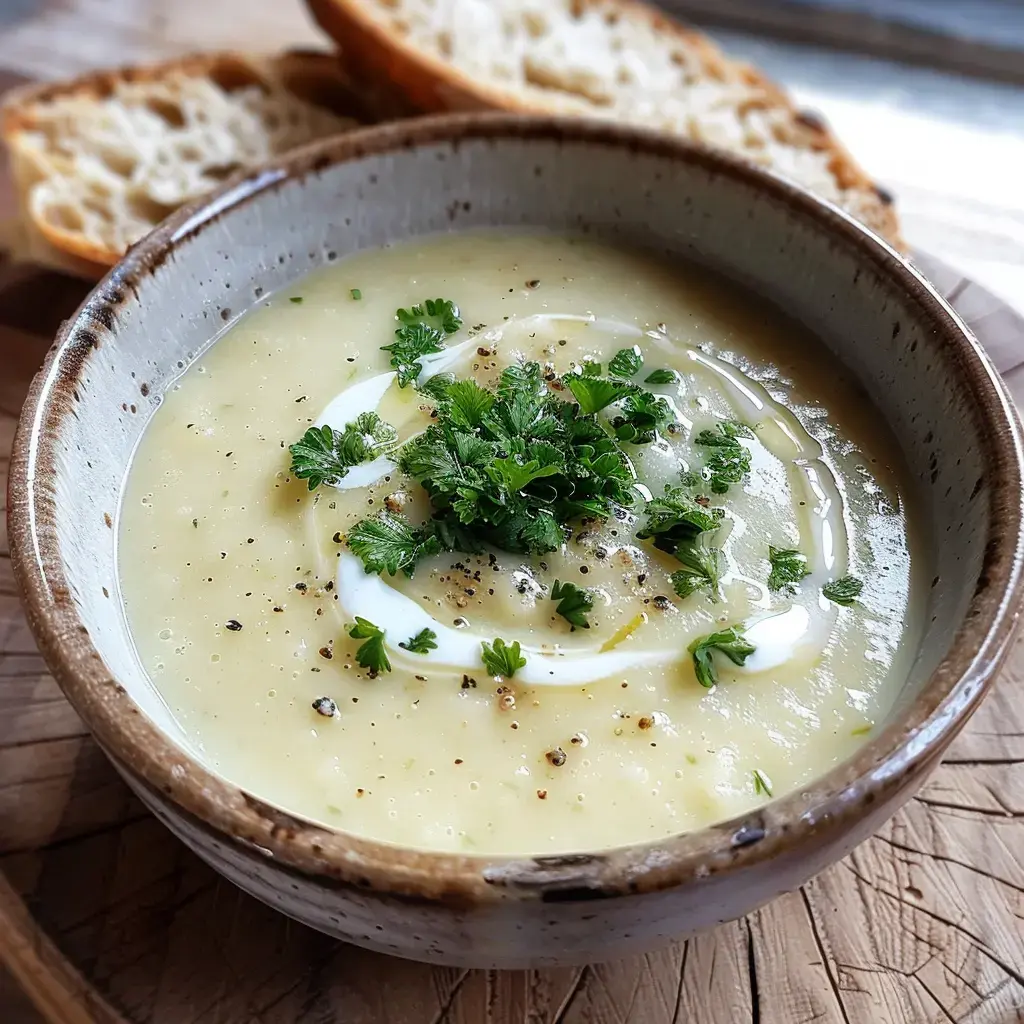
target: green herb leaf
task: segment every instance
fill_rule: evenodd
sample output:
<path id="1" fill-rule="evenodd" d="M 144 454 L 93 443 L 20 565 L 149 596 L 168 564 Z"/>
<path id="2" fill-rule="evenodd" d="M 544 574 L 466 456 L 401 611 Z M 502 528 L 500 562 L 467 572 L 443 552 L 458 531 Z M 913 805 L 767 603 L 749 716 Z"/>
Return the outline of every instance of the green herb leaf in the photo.
<path id="1" fill-rule="evenodd" d="M 668 369 L 656 369 L 644 381 L 648 384 L 665 384 L 675 382 L 678 378 L 676 371 Z"/>
<path id="2" fill-rule="evenodd" d="M 304 300 L 302 296 L 293 296 L 289 298 L 290 303 L 295 304 L 302 304 Z"/>
<path id="3" fill-rule="evenodd" d="M 737 421 L 724 421 L 717 424 L 717 431 L 703 430 L 694 439 L 696 444 L 712 449 L 701 472 L 702 478 L 709 483 L 712 492 L 718 494 L 726 493 L 731 484 L 739 483 L 750 470 L 751 452 L 739 443 L 738 438 L 753 438 L 753 433 L 749 427 Z"/>
<path id="4" fill-rule="evenodd" d="M 591 628 L 585 614 L 593 608 L 594 598 L 588 591 L 570 582 L 562 583 L 556 579 L 550 594 L 551 599 L 559 602 L 556 608 L 556 612 L 569 622 L 572 632 L 577 628 Z"/>
<path id="5" fill-rule="evenodd" d="M 755 793 L 759 795 L 765 795 L 772 798 L 773 793 L 772 784 L 770 778 L 764 773 L 758 769 L 753 769 L 753 774 Z"/>
<path id="6" fill-rule="evenodd" d="M 633 386 L 620 381 L 614 381 L 596 377 L 569 375 L 563 380 L 572 393 L 582 411 L 587 414 L 594 414 L 629 394 Z"/>
<path id="7" fill-rule="evenodd" d="M 350 295 L 353 300 L 357 301 L 361 300 L 362 296 L 361 290 L 357 288 L 351 288 L 350 291 Z"/>
<path id="8" fill-rule="evenodd" d="M 686 564 L 688 559 L 679 556 L 680 548 L 692 542 L 698 535 L 719 529 L 721 511 L 706 507 L 698 502 L 682 489 L 667 486 L 663 496 L 651 499 L 645 506 L 647 521 L 636 536 L 641 539 L 654 538 L 655 546 L 677 556 Z"/>
<path id="9" fill-rule="evenodd" d="M 392 667 L 384 646 L 384 640 L 385 632 L 372 623 L 365 619 L 357 616 L 353 625 L 349 631 L 349 637 L 366 640 L 357 650 L 356 659 L 359 665 L 369 670 L 372 675 L 376 675 L 384 671 L 390 672 Z"/>
<path id="10" fill-rule="evenodd" d="M 437 648 L 436 638 L 437 634 L 429 628 L 425 628 L 407 641 L 399 643 L 399 647 L 413 653 L 424 655 L 428 654 L 429 651 Z"/>
<path id="11" fill-rule="evenodd" d="M 656 433 L 672 420 L 672 410 L 665 398 L 656 396 L 650 392 L 637 388 L 622 400 L 622 414 L 611 421 L 618 439 L 636 444 L 647 444 L 655 441 Z"/>
<path id="12" fill-rule="evenodd" d="M 810 574 L 806 556 L 796 549 L 779 549 L 769 546 L 769 558 L 771 569 L 767 582 L 770 591 L 792 591 L 803 578 Z"/>
<path id="13" fill-rule="evenodd" d="M 638 345 L 631 348 L 626 348 L 619 350 L 609 363 L 609 374 L 614 377 L 623 378 L 631 378 L 639 372 L 643 364 L 643 356 Z"/>
<path id="14" fill-rule="evenodd" d="M 696 639 L 687 647 L 692 656 L 696 675 L 699 684 L 707 688 L 715 686 L 718 681 L 717 672 L 711 653 L 718 651 L 730 659 L 734 664 L 743 665 L 748 657 L 757 649 L 745 638 L 743 625 L 737 624 Z"/>
<path id="15" fill-rule="evenodd" d="M 675 593 L 682 598 L 686 598 L 701 588 L 707 588 L 713 601 L 717 599 L 717 593 L 721 572 L 721 552 L 718 548 L 705 546 L 699 539 L 680 542 L 674 553 L 684 567 L 672 573 L 670 578 Z"/>
<path id="16" fill-rule="evenodd" d="M 439 299 L 429 299 L 422 305 L 415 305 L 409 309 L 399 308 L 395 314 L 401 325 L 395 332 L 395 341 L 381 349 L 391 352 L 391 365 L 396 369 L 399 386 L 403 388 L 414 382 L 422 371 L 422 365 L 419 360 L 424 356 L 442 351 L 445 339 L 459 330 L 462 324 L 459 308 L 451 300 Z"/>
<path id="17" fill-rule="evenodd" d="M 347 543 L 351 551 L 362 560 L 367 573 L 380 573 L 387 571 L 392 577 L 400 570 L 411 577 L 416 564 L 420 559 L 440 552 L 443 548 L 437 537 L 421 528 L 413 529 L 405 518 L 382 511 L 375 517 L 358 522 L 348 533 Z"/>
<path id="18" fill-rule="evenodd" d="M 823 595 L 832 602 L 845 606 L 853 604 L 863 591 L 864 584 L 862 580 L 852 575 L 848 575 L 837 580 L 826 583 L 822 589 Z"/>
<path id="19" fill-rule="evenodd" d="M 309 428 L 298 442 L 288 447 L 292 459 L 291 472 L 296 478 L 307 480 L 309 491 L 315 490 L 320 484 L 337 485 L 352 466 L 368 461 L 392 449 L 397 437 L 396 430 L 373 412 L 360 414 L 354 423 L 347 424 L 344 431 L 340 432 L 327 425 Z"/>
<path id="20" fill-rule="evenodd" d="M 521 656 L 520 643 L 514 640 L 509 646 L 502 638 L 495 638 L 492 645 L 482 641 L 482 659 L 485 666 L 490 675 L 507 679 L 512 678 L 517 670 L 526 665 L 526 658 Z"/>

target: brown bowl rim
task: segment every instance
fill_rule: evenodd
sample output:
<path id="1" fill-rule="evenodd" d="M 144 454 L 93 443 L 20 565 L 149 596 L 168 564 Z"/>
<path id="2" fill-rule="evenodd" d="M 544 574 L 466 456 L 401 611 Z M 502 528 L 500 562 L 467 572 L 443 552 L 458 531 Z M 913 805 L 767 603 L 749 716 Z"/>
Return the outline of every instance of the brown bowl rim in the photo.
<path id="1" fill-rule="evenodd" d="M 418 901 L 472 903 L 509 899 L 595 898 L 666 889 L 768 860 L 811 839 L 828 842 L 932 766 L 977 706 L 1007 651 L 1016 625 L 1022 592 L 1022 449 L 1020 424 L 1005 387 L 982 348 L 955 312 L 899 253 L 843 211 L 788 180 L 718 151 L 648 131 L 605 122 L 499 114 L 467 114 L 426 118 L 363 129 L 314 143 L 226 184 L 212 196 L 179 210 L 127 254 L 65 323 L 30 389 L 16 433 L 9 479 L 8 522 L 13 566 L 30 627 L 57 682 L 103 748 L 150 791 L 168 798 L 190 823 L 209 834 L 230 836 L 284 868 L 332 885 L 353 886 Z M 52 503 L 33 486 L 55 472 L 55 438 L 72 405 L 69 396 L 103 330 L 112 325 L 134 282 L 156 271 L 172 252 L 222 215 L 290 181 L 316 174 L 336 164 L 432 144 L 451 145 L 482 139 L 496 145 L 513 138 L 617 148 L 685 162 L 750 185 L 798 219 L 812 222 L 858 258 L 858 264 L 897 284 L 917 308 L 918 320 L 930 328 L 928 342 L 958 371 L 960 387 L 969 390 L 980 436 L 987 446 L 988 541 L 979 582 L 950 650 L 910 706 L 848 760 L 809 785 L 728 821 L 664 839 L 560 856 L 479 856 L 426 851 L 369 839 L 307 821 L 263 802 L 204 768 L 150 722 L 105 666 L 76 610 L 61 563 Z"/>

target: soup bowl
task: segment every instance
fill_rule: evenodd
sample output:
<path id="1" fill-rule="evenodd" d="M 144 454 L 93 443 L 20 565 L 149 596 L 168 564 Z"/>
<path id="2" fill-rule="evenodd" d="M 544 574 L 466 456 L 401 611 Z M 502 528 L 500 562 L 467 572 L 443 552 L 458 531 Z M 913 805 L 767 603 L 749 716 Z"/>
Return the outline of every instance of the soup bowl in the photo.
<path id="1" fill-rule="evenodd" d="M 603 124 L 473 115 L 402 123 L 341 136 L 287 156 L 172 217 L 126 256 L 64 326 L 29 394 L 18 430 L 10 479 L 9 526 L 13 562 L 29 621 L 51 671 L 121 775 L 149 808 L 197 854 L 245 890 L 315 929 L 379 951 L 444 964 L 514 968 L 587 962 L 631 954 L 735 918 L 796 887 L 862 842 L 915 791 L 981 700 L 1011 642 L 1021 595 L 1021 431 L 1012 405 L 990 361 L 953 311 L 902 257 L 842 212 L 784 180 L 682 141 Z M 250 307 L 313 269 L 362 249 L 423 234 L 490 225 L 581 231 L 706 265 L 767 298 L 814 331 L 853 377 L 898 440 L 924 520 L 922 530 L 933 573 L 922 639 L 894 708 L 854 756 L 807 786 L 734 820 L 656 841 L 554 856 L 475 856 L 430 852 L 374 841 L 302 819 L 212 772 L 190 745 L 139 663 L 118 598 L 116 523 L 127 468 L 139 438 L 172 382 Z"/>

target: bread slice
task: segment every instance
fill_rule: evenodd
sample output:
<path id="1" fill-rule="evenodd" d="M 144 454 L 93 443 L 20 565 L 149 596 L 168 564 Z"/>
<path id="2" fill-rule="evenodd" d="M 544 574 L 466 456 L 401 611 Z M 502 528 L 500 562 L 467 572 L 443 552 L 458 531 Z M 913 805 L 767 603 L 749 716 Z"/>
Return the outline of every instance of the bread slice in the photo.
<path id="1" fill-rule="evenodd" d="M 891 198 L 874 184 L 817 116 L 799 112 L 785 93 L 750 66 L 725 57 L 707 38 L 636 0 L 306 0 L 318 22 L 343 49 L 347 68 L 359 84 L 385 90 L 392 114 L 405 107 L 424 112 L 494 108 L 522 112 L 549 112 L 605 118 L 648 126 L 732 151 L 789 177 L 837 203 L 893 243 L 903 247 Z"/>
<path id="2" fill-rule="evenodd" d="M 8 94 L 0 108 L 0 135 L 8 147 L 30 253 L 34 257 L 92 276 L 116 262 L 128 248 L 176 208 L 209 192 L 227 176 L 308 141 L 356 126 L 359 107 L 334 55 L 298 51 L 269 59 L 227 52 L 192 56 L 157 65 L 104 71 L 72 81 L 26 87 Z"/>

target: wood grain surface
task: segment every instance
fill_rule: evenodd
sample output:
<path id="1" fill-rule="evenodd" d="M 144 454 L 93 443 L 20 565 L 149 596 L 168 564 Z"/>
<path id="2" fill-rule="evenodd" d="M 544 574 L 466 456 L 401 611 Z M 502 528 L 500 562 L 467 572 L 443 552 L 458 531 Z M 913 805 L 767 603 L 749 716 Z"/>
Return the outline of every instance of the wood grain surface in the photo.
<path id="1" fill-rule="evenodd" d="M 371 1024 L 806 1024 L 1007 1024 L 1024 1021 L 1024 641 L 1018 644 L 1001 679 L 920 796 L 850 857 L 802 888 L 741 921 L 644 957 L 575 969 L 508 973 L 441 969 L 398 961 L 329 940 L 269 910 L 215 875 L 149 816 L 113 772 L 46 671 L 15 598 L 4 527 L 0 520 L 0 962 L 0 1024 Z M 286 0 L 181 0 L 172 7 L 154 0 L 0 0 L 0 90 L 24 75 L 70 73 L 94 64 L 137 59 L 204 45 L 268 46 L 309 39 L 313 32 Z M 81 281 L 0 258 L 0 479 L 5 479 L 14 425 L 23 395 L 61 320 L 70 315 L 86 291 Z M 944 264 L 919 257 L 919 263 L 971 324 L 1000 367 L 1018 403 L 1024 403 L 1024 318 Z M 0 223 L 11 202 L 0 174 Z"/>

